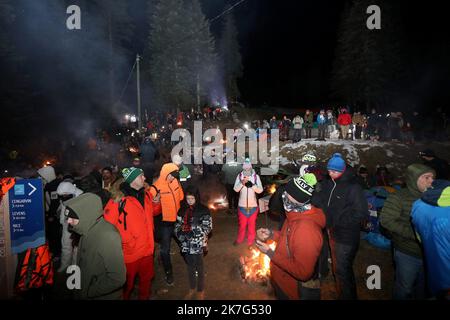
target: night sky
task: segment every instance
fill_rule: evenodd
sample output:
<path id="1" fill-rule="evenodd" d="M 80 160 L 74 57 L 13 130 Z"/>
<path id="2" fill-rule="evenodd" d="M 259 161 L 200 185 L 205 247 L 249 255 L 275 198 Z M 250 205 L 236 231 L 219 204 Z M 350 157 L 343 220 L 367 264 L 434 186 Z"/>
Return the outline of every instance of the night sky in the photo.
<path id="1" fill-rule="evenodd" d="M 244 68 L 244 76 L 239 82 L 244 101 L 257 106 L 265 103 L 272 106 L 293 108 L 331 104 L 329 84 L 337 41 L 337 32 L 345 0 L 323 0 L 311 1 L 287 0 L 283 1 L 261 0 L 248 0 L 232 11 L 238 21 Z M 449 27 L 447 23 L 445 4 L 442 0 L 418 3 L 404 0 L 396 0 L 395 4 L 398 12 L 398 19 L 405 37 L 402 46 L 408 57 L 411 70 L 416 70 L 417 78 L 411 89 L 423 100 L 416 102 L 445 106 L 450 97 L 447 89 L 450 63 L 444 56 L 450 46 Z M 224 0 L 203 1 L 205 11 L 209 18 L 213 17 L 223 10 Z M 216 34 L 220 21 L 211 26 Z M 227 1 L 234 4 L 239 1 Z"/>
<path id="2" fill-rule="evenodd" d="M 336 50 L 338 28 L 345 0 L 285 0 L 281 1 L 269 0 L 246 0 L 232 11 L 236 18 L 243 61 L 244 75 L 238 82 L 242 96 L 241 101 L 255 108 L 264 104 L 275 107 L 293 108 L 317 107 L 336 103 L 331 98 L 330 81 Z M 445 105 L 450 98 L 450 94 L 447 85 L 450 80 L 448 56 L 450 45 L 445 7 L 443 2 L 433 1 L 422 4 L 404 0 L 395 1 L 404 34 L 402 49 L 407 53 L 408 65 L 415 77 L 410 89 L 417 99 L 406 104 L 428 106 Z M 32 75 L 43 73 L 56 62 L 62 66 L 67 65 L 70 71 L 70 61 L 59 60 L 50 31 L 49 40 L 44 39 L 33 24 L 33 20 L 45 20 L 45 9 L 41 8 L 41 13 L 28 9 L 17 8 L 18 32 L 14 35 L 20 49 L 27 51 L 28 72 Z M 129 9 L 135 28 L 133 39 L 126 61 L 121 61 L 117 87 L 118 92 L 122 89 L 137 52 L 143 54 L 148 35 L 148 23 L 147 0 L 128 0 Z M 240 0 L 202 0 L 203 9 L 209 20 L 223 12 L 228 4 L 235 4 Z M 30 84 L 37 93 L 47 94 L 46 99 L 56 100 L 55 104 L 61 105 L 55 97 L 58 93 L 58 83 L 51 83 L 51 75 L 49 72 L 47 87 L 42 88 L 42 82 Z M 80 84 L 80 96 L 84 97 L 83 88 L 91 88 L 93 82 L 98 83 L 95 73 L 81 72 L 75 75 Z M 125 92 L 124 99 L 126 103 L 135 105 L 135 84 L 132 80 Z M 223 17 L 211 24 L 211 29 L 216 38 L 220 35 Z M 86 57 L 87 64 L 98 64 L 93 57 Z M 31 3 L 20 0 L 17 6 Z M 67 17 L 62 14 L 61 23 Z M 144 100 L 143 104 L 149 104 L 150 100 Z M 39 7 L 37 0 L 33 5 Z M 69 71 L 67 77 L 72 77 Z"/>

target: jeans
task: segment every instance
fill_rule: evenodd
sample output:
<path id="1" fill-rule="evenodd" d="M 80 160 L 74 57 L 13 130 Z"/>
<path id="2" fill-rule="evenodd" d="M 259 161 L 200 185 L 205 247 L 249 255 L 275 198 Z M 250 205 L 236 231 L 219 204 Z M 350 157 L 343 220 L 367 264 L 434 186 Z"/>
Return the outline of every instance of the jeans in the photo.
<path id="1" fill-rule="evenodd" d="M 305 127 L 306 136 L 306 140 L 307 139 L 311 138 L 312 134 L 312 127 Z"/>
<path id="2" fill-rule="evenodd" d="M 309 288 L 305 287 L 300 284 L 298 284 L 298 294 L 300 298 L 300 300 L 320 300 L 321 298 L 321 289 L 319 288 Z M 277 300 L 289 300 L 289 298 L 282 290 L 277 284 L 272 282 L 272 286 Z"/>
<path id="3" fill-rule="evenodd" d="M 423 261 L 422 259 L 406 254 L 394 248 L 394 259 L 396 267 L 395 274 L 395 282 L 394 286 L 393 299 L 397 300 L 420 299 L 425 299 L 425 281 Z"/>
<path id="4" fill-rule="evenodd" d="M 185 260 L 187 264 L 188 275 L 189 279 L 190 289 L 195 289 L 197 286 L 197 291 L 199 292 L 204 290 L 204 271 L 203 258 L 203 254 L 185 254 Z M 196 274 L 197 271 L 198 277 Z"/>
<path id="5" fill-rule="evenodd" d="M 363 137 L 361 136 L 362 130 L 362 126 L 360 125 L 356 125 L 355 134 L 355 139 L 362 139 Z"/>
<path id="6" fill-rule="evenodd" d="M 162 222 L 160 226 L 160 255 L 166 275 L 168 273 L 172 273 L 172 266 L 171 262 L 170 255 L 171 240 L 174 233 L 174 223 L 170 222 Z"/>
<path id="7" fill-rule="evenodd" d="M 302 129 L 294 129 L 294 133 L 293 140 L 295 142 L 301 141 L 302 137 Z"/>
<path id="8" fill-rule="evenodd" d="M 319 124 L 318 127 L 318 139 L 322 139 L 325 140 L 325 136 L 327 127 L 326 124 Z"/>
<path id="9" fill-rule="evenodd" d="M 333 270 L 336 282 L 338 298 L 340 300 L 356 300 L 357 298 L 356 283 L 353 269 L 353 265 L 359 246 L 359 242 L 351 245 L 336 242 L 330 237 L 330 242 L 333 266 Z"/>

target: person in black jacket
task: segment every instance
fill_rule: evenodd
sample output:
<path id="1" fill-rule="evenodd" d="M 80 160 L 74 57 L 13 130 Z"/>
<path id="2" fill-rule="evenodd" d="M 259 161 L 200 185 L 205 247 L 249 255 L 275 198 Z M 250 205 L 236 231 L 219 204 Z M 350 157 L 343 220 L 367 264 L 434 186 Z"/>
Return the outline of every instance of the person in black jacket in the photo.
<path id="1" fill-rule="evenodd" d="M 357 299 L 355 278 L 353 270 L 353 263 L 359 247 L 360 239 L 360 229 L 362 221 L 368 217 L 368 204 L 364 195 L 363 190 L 356 180 L 356 176 L 352 167 L 346 165 L 345 161 L 339 153 L 335 153 L 329 161 L 327 167 L 330 179 L 322 181 L 321 190 L 313 195 L 312 204 L 322 208 L 326 215 L 333 265 L 333 271 L 335 276 L 338 296 L 338 299 L 350 300 Z"/>
<path id="2" fill-rule="evenodd" d="M 198 190 L 195 186 L 191 185 L 185 189 L 185 200 L 182 204 L 178 212 L 177 218 L 174 231 L 180 245 L 182 253 L 187 264 L 187 268 L 189 280 L 190 289 L 185 298 L 189 300 L 193 298 L 197 288 L 197 299 L 204 300 L 204 278 L 203 255 L 207 245 L 208 235 L 212 229 L 212 220 L 210 212 L 207 208 L 200 203 L 200 198 Z"/>
<path id="3" fill-rule="evenodd" d="M 436 175 L 435 179 L 439 179 L 446 180 L 450 179 L 450 168 L 448 163 L 444 160 L 439 158 L 435 155 L 434 151 L 430 149 L 426 149 L 426 150 L 420 152 L 419 154 L 423 160 L 423 164 L 435 170 L 436 174 Z"/>
<path id="4" fill-rule="evenodd" d="M 37 171 L 43 182 L 44 186 L 45 214 L 46 232 L 46 236 L 48 240 L 50 250 L 57 264 L 59 263 L 61 254 L 61 246 L 62 228 L 59 222 L 59 218 L 57 214 L 57 210 L 59 206 L 59 198 L 57 192 L 57 188 L 62 181 L 58 179 L 54 169 L 52 166 L 45 166 Z"/>
<path id="5" fill-rule="evenodd" d="M 283 205 L 283 201 L 282 196 L 285 190 L 285 185 L 279 185 L 274 194 L 271 197 L 269 201 L 269 209 L 271 213 L 276 215 L 280 217 L 279 218 L 278 230 L 281 230 L 285 220 L 286 220 L 286 213 Z"/>

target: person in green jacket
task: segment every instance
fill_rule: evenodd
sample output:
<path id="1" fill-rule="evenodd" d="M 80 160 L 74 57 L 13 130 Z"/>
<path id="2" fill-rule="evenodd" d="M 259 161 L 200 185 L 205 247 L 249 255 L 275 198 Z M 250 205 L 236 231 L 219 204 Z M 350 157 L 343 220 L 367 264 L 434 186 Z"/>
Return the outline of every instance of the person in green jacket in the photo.
<path id="1" fill-rule="evenodd" d="M 422 193 L 431 187 L 436 172 L 431 168 L 421 164 L 413 164 L 407 167 L 406 178 L 406 183 L 407 187 L 402 189 L 395 193 L 389 195 L 380 214 L 380 222 L 382 227 L 386 229 L 391 236 L 394 249 L 394 259 L 396 268 L 393 298 L 397 300 L 416 299 L 425 299 L 424 267 L 421 247 L 416 237 L 411 221 L 411 211 L 413 203 L 421 197 Z"/>
<path id="2" fill-rule="evenodd" d="M 190 183 L 191 175 L 188 167 L 183 163 L 183 159 L 182 158 L 179 154 L 175 154 L 172 158 L 172 162 L 179 167 L 179 180 L 182 186 L 183 190 L 185 190 Z"/>
<path id="3" fill-rule="evenodd" d="M 104 220 L 102 204 L 100 197 L 91 193 L 87 193 L 66 202 L 66 215 L 68 219 L 68 223 L 72 228 L 73 231 L 81 236 L 78 249 L 77 265 L 80 269 L 81 275 L 81 287 L 75 291 L 75 298 L 81 300 L 117 300 L 122 299 L 122 289 L 126 279 L 126 271 L 122 248 L 121 236 L 115 227 Z"/>
<path id="4" fill-rule="evenodd" d="M 314 119 L 313 112 L 308 109 L 305 114 L 304 119 L 304 126 L 306 133 L 306 139 L 310 139 L 311 138 L 311 134 L 314 122 Z"/>

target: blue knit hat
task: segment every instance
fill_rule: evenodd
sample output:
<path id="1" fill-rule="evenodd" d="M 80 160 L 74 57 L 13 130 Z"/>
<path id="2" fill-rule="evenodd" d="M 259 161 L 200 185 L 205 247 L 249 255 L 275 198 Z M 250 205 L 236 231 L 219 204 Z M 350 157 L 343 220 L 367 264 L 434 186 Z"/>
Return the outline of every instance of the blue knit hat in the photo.
<path id="1" fill-rule="evenodd" d="M 345 170 L 346 166 L 345 160 L 343 159 L 341 154 L 336 152 L 328 162 L 327 169 L 339 172 L 343 172 Z"/>

